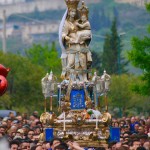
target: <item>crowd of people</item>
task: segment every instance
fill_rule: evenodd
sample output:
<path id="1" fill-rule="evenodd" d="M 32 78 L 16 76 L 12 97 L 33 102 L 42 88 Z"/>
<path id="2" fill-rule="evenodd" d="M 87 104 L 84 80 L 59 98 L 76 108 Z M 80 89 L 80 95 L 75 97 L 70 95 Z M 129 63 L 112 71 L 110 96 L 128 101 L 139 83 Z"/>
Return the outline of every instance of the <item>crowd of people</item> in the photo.
<path id="1" fill-rule="evenodd" d="M 82 150 L 86 149 L 90 150 L 94 149 L 91 144 L 91 148 L 84 148 L 80 146 L 77 142 L 69 140 L 67 141 L 63 141 L 57 137 L 55 137 L 50 141 L 41 141 L 40 136 L 43 131 L 45 127 L 43 125 L 40 121 L 38 112 L 34 111 L 32 115 L 28 116 L 26 113 L 22 114 L 18 113 L 15 117 L 14 113 L 10 112 L 8 117 L 0 118 L 0 144 L 3 139 L 7 140 L 7 141 L 9 148 L 9 150 L 69 150 L 67 149 L 74 150 Z M 117 119 L 113 118 L 110 126 L 119 128 L 120 130 L 120 140 L 118 141 L 114 141 L 108 142 L 108 147 L 104 146 L 104 147 L 95 148 L 95 149 L 100 150 L 110 149 L 111 150 L 150 150 L 150 117 L 146 118 L 142 117 L 135 116 L 130 118 L 124 117 Z M 0 146 L 0 150 L 5 150 L 7 149 L 2 149 Z"/>

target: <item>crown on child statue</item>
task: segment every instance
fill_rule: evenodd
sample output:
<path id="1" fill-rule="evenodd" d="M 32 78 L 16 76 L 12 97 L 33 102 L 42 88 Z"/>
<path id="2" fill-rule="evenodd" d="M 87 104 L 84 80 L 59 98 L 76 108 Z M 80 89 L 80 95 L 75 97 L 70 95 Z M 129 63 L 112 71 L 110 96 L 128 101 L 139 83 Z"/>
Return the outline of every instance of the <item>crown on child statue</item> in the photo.
<path id="1" fill-rule="evenodd" d="M 77 9 L 78 5 L 80 1 L 81 0 L 65 0 L 66 4 L 69 10 L 71 8 Z"/>
<path id="2" fill-rule="evenodd" d="M 89 11 L 88 8 L 88 6 L 87 8 L 84 2 L 85 1 L 82 1 L 82 5 L 81 8 L 78 9 L 81 16 L 84 15 L 88 16 Z"/>

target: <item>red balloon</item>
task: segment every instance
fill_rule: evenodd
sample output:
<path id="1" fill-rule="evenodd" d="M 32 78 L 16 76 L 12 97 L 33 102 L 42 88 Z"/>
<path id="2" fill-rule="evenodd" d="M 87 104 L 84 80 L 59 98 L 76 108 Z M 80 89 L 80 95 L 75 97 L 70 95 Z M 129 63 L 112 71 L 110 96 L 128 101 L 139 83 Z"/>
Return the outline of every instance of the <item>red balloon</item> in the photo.
<path id="1" fill-rule="evenodd" d="M 1 63 L 0 65 L 0 75 L 4 76 L 5 78 L 10 70 L 9 68 L 5 68 Z"/>
<path id="2" fill-rule="evenodd" d="M 8 85 L 8 83 L 5 77 L 1 75 L 0 76 L 0 96 L 1 96 L 6 92 Z"/>

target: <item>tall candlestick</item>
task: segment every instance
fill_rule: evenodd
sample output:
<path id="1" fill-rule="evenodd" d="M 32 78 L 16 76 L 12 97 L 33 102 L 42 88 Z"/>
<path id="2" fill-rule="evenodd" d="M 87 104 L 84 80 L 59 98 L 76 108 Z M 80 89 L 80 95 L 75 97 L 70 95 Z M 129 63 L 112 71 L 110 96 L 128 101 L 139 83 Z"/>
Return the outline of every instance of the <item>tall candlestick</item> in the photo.
<path id="1" fill-rule="evenodd" d="M 64 119 L 63 126 L 63 130 L 66 131 L 66 127 L 65 120 L 65 110 L 64 112 Z"/>

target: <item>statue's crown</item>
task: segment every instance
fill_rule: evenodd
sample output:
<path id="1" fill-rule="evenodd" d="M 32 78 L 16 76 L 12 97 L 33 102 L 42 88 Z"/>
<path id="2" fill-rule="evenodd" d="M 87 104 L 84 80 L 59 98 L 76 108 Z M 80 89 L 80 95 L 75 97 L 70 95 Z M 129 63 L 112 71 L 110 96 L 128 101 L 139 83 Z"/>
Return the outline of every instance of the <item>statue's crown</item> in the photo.
<path id="1" fill-rule="evenodd" d="M 84 1 L 82 1 L 82 5 L 80 9 L 79 7 L 79 12 L 81 16 L 84 15 L 88 16 L 89 11 L 87 6 L 86 8 L 85 2 L 84 4 Z"/>
<path id="2" fill-rule="evenodd" d="M 72 8 L 77 9 L 78 5 L 80 1 L 81 0 L 65 0 L 66 4 L 69 10 L 69 8 Z"/>

